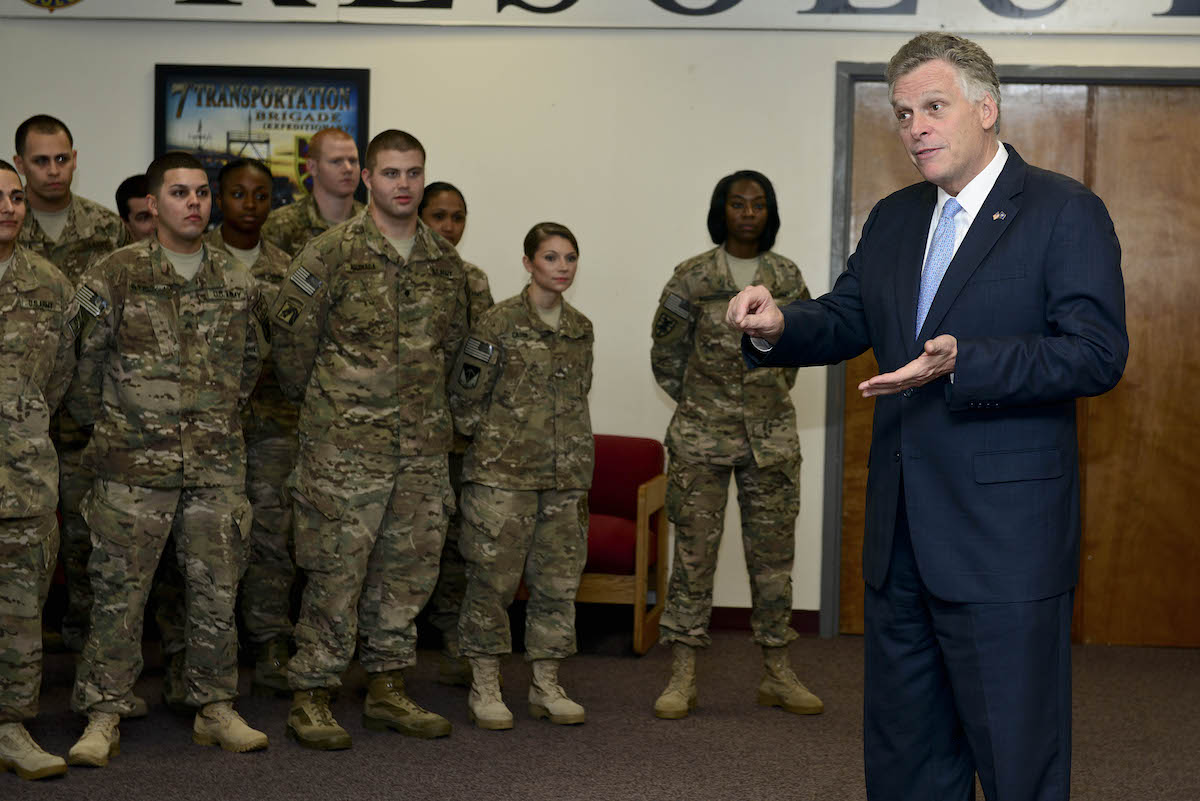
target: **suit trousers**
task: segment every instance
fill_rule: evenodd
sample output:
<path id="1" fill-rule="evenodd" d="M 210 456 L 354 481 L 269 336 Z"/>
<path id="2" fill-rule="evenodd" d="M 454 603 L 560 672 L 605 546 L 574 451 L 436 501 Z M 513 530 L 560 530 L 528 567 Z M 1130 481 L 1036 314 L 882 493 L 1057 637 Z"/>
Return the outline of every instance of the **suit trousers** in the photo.
<path id="1" fill-rule="evenodd" d="M 889 569 L 882 589 L 866 588 L 864 745 L 867 791 L 869 801 L 974 800 L 976 772 L 987 801 L 1058 801 L 1068 799 L 1071 752 L 1070 634 L 1073 591 L 1036 601 L 1012 603 L 953 603 L 932 596 L 922 579 L 913 550 L 902 490 Z"/>

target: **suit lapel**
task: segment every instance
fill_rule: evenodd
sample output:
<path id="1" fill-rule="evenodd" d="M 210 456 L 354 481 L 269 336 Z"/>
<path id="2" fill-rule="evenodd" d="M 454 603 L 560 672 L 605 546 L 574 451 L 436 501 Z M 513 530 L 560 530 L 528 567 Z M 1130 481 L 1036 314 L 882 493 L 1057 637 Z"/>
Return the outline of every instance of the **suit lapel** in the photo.
<path id="1" fill-rule="evenodd" d="M 898 303 L 898 322 L 903 343 L 911 343 L 914 339 L 916 308 L 929 224 L 937 199 L 937 189 L 931 184 L 924 184 L 919 202 L 913 205 L 912 215 L 904 226 L 904 236 L 898 246 L 898 267 L 895 271 L 896 288 L 894 293 Z"/>
<path id="2" fill-rule="evenodd" d="M 1026 164 L 1010 147 L 1008 160 L 948 268 L 934 298 L 919 336 L 913 341 L 914 353 L 920 349 L 938 327 L 963 287 L 1016 217 L 1020 207 L 1020 197 L 1026 173 Z M 915 316 L 910 326 L 915 326 Z"/>

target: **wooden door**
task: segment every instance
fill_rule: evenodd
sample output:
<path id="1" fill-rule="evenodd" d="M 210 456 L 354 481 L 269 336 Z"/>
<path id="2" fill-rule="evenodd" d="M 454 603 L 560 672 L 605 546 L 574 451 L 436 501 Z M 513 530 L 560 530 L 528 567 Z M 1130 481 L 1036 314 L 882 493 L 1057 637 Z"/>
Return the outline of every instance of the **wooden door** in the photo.
<path id="1" fill-rule="evenodd" d="M 1123 380 L 1112 392 L 1087 402 L 1085 512 L 1080 594 L 1083 631 L 1075 632 L 1084 642 L 1200 646 L 1200 539 L 1195 528 L 1200 507 L 1200 189 L 1200 147 L 1194 126 L 1200 117 L 1200 87 L 1100 86 L 1093 88 L 1094 148 L 1092 187 L 1108 206 L 1122 246 L 1130 353 Z"/>
<path id="2" fill-rule="evenodd" d="M 1200 190 L 1180 176 L 1197 175 L 1200 153 L 1191 127 L 1200 109 L 1200 88 L 1114 87 L 1055 84 L 1004 84 L 1000 134 L 1027 162 L 1061 172 L 1089 184 L 1107 202 L 1123 246 L 1131 352 L 1124 380 L 1113 393 L 1079 402 L 1084 534 L 1075 634 L 1080 641 L 1200 645 L 1200 584 L 1188 575 L 1200 564 L 1200 539 L 1191 532 L 1189 512 L 1200 507 L 1200 452 L 1200 415 L 1192 411 L 1200 386 L 1200 314 L 1200 202 Z M 845 386 L 840 631 L 862 632 L 861 556 L 867 463 L 873 402 L 860 397 L 855 386 L 878 371 L 870 352 L 847 364 Z M 897 140 L 885 83 L 863 82 L 856 84 L 851 191 L 850 252 L 874 202 L 919 178 Z"/>

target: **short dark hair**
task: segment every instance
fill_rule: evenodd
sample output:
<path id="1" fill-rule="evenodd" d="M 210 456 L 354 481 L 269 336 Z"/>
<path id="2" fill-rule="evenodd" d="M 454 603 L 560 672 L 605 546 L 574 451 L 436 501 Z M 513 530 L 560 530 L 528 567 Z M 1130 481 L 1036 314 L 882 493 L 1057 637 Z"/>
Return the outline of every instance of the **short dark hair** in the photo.
<path id="1" fill-rule="evenodd" d="M 536 224 L 530 229 L 524 240 L 523 247 L 525 255 L 531 259 L 536 255 L 537 250 L 543 241 L 549 238 L 557 236 L 567 239 L 575 249 L 578 254 L 579 246 L 573 233 L 564 225 L 549 221 Z"/>
<path id="2" fill-rule="evenodd" d="M 73 137 L 67 125 L 57 118 L 46 114 L 37 114 L 27 119 L 17 127 L 15 135 L 15 151 L 19 156 L 24 157 L 25 150 L 29 133 L 34 132 L 45 134 L 65 133 L 69 143 L 73 148 Z"/>
<path id="3" fill-rule="evenodd" d="M 259 159 L 245 157 L 232 160 L 223 166 L 218 173 L 217 182 L 218 191 L 220 191 L 227 176 L 237 169 L 248 168 L 259 170 L 266 176 L 269 182 L 273 181 L 273 176 L 268 166 Z"/>
<path id="4" fill-rule="evenodd" d="M 149 193 L 145 174 L 137 174 L 124 179 L 118 187 L 115 198 L 118 212 L 122 219 L 128 222 L 131 211 L 129 203 L 131 199 L 146 197 Z"/>
<path id="5" fill-rule="evenodd" d="M 168 151 L 154 160 L 147 169 L 146 174 L 148 194 L 156 195 L 161 191 L 165 178 L 165 172 L 174 169 L 196 169 L 204 171 L 202 163 L 191 154 L 183 151 Z"/>
<path id="6" fill-rule="evenodd" d="M 4 160 L 0 159 L 0 172 L 12 172 L 17 175 L 20 180 L 20 174 L 13 165 Z"/>
<path id="7" fill-rule="evenodd" d="M 406 132 L 394 129 L 388 129 L 376 135 L 368 145 L 364 161 L 364 165 L 367 170 L 373 170 L 379 153 L 385 150 L 392 150 L 402 152 L 414 150 L 420 151 L 423 161 L 426 157 L 426 152 L 422 144 L 413 136 Z"/>
<path id="8" fill-rule="evenodd" d="M 753 170 L 740 170 L 721 179 L 714 188 L 707 219 L 707 227 L 714 244 L 722 245 L 728 237 L 725 209 L 731 187 L 734 183 L 744 180 L 753 181 L 761 187 L 766 198 L 768 215 L 766 224 L 758 242 L 759 253 L 769 251 L 773 247 L 781 224 L 776 195 L 770 180 L 763 174 Z"/>
<path id="9" fill-rule="evenodd" d="M 464 197 L 461 191 L 455 186 L 447 182 L 441 181 L 436 181 L 425 186 L 423 196 L 418 208 L 418 216 L 422 215 L 429 201 L 434 197 L 445 192 L 451 192 L 457 195 L 462 202 L 465 210 L 467 205 Z"/>

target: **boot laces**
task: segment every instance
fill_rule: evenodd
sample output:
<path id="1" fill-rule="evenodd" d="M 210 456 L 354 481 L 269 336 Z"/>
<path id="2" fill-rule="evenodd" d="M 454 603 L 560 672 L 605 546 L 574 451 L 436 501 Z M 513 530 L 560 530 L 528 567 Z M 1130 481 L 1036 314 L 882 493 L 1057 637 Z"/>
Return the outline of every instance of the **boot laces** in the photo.
<path id="1" fill-rule="evenodd" d="M 212 705 L 205 710 L 205 716 L 223 726 L 228 726 L 234 724 L 241 724 L 246 725 L 244 719 L 233 709 L 232 705 L 226 702 L 219 702 Z"/>
<path id="2" fill-rule="evenodd" d="M 310 698 L 310 702 L 306 705 L 306 709 L 314 724 L 321 727 L 329 727 L 337 725 L 333 717 L 330 709 L 327 700 L 314 694 Z"/>
<path id="3" fill-rule="evenodd" d="M 99 736 L 107 739 L 111 734 L 112 729 L 115 728 L 115 723 L 118 717 L 115 713 L 99 713 L 89 717 L 89 718 L 83 734 L 83 738 L 91 736 Z"/>

